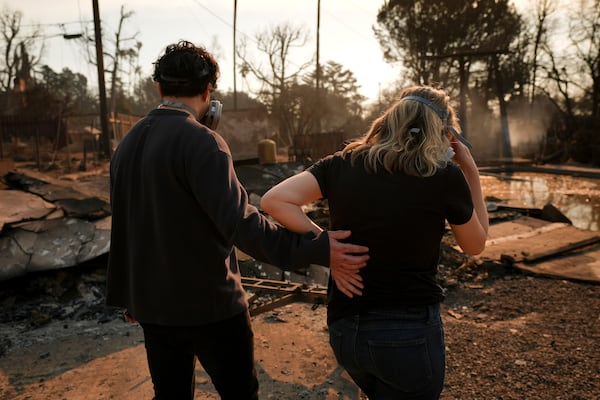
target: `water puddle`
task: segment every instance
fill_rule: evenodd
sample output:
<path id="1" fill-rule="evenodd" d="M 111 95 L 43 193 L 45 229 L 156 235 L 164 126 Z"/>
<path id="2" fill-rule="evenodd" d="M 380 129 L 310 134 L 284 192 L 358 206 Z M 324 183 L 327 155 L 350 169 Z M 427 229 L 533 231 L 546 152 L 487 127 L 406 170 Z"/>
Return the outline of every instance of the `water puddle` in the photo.
<path id="1" fill-rule="evenodd" d="M 492 174 L 482 173 L 481 178 L 484 196 L 501 199 L 503 204 L 531 208 L 541 208 L 548 203 L 552 204 L 571 220 L 574 226 L 581 229 L 600 231 L 600 180 L 597 179 L 539 173 L 523 172 Z"/>

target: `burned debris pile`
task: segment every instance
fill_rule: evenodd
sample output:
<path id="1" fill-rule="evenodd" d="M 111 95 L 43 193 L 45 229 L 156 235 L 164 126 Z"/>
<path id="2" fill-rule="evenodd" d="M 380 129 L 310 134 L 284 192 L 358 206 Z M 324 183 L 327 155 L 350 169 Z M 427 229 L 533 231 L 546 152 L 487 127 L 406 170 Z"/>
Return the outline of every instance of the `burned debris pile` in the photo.
<path id="1" fill-rule="evenodd" d="M 110 237 L 110 206 L 105 200 L 84 194 L 65 183 L 60 185 L 33 178 L 22 174 L 11 172 L 4 176 L 3 182 L 6 188 L 0 191 L 2 200 L 0 208 L 0 280 L 10 279 L 30 272 L 70 267 L 78 265 L 108 252 Z"/>

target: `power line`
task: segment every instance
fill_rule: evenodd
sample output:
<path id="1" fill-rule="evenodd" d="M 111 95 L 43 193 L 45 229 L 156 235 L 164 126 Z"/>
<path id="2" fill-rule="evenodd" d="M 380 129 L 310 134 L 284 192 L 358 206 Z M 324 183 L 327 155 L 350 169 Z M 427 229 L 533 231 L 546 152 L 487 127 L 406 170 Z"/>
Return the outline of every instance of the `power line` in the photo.
<path id="1" fill-rule="evenodd" d="M 201 3 L 200 4 L 199 0 L 191 0 L 210 14 L 212 15 L 228 27 L 233 28 L 233 26 L 223 18 L 221 17 L 217 14 Z"/>
<path id="2" fill-rule="evenodd" d="M 89 20 L 81 21 L 83 20 L 80 20 L 76 21 L 56 22 L 50 23 L 46 23 L 40 24 L 42 23 L 30 24 L 21 24 L 20 26 L 24 28 L 38 27 L 51 26 L 61 26 L 75 24 L 81 24 L 82 22 L 89 23 L 93 23 L 93 20 Z"/>
<path id="3" fill-rule="evenodd" d="M 334 20 L 339 24 L 343 26 L 344 28 L 363 40 L 372 44 L 372 38 L 366 36 L 362 33 L 358 31 L 351 25 L 347 23 L 341 18 L 332 12 L 328 10 L 325 12 Z M 348 5 L 352 5 L 359 12 L 361 16 L 365 17 L 371 15 L 372 11 L 364 8 L 361 3 L 360 5 L 354 1 L 350 1 L 349 4 L 344 2 L 345 10 L 348 10 Z M 376 19 L 376 13 L 373 18 Z"/>
<path id="4" fill-rule="evenodd" d="M 360 9 L 363 14 L 365 15 L 370 13 L 370 10 L 366 9 L 363 6 L 362 8 L 362 3 L 357 3 L 356 1 L 352 0 L 350 0 L 350 4 L 351 2 L 356 8 Z M 345 0 L 347 1 L 349 0 Z M 345 4 L 346 6 L 346 3 Z M 382 4 L 383 6 L 383 3 Z"/>
<path id="5" fill-rule="evenodd" d="M 194 3 L 202 8 L 210 14 L 216 18 L 222 23 L 228 27 L 233 31 L 234 27 L 233 25 L 203 4 L 198 0 L 190 0 Z M 238 29 L 236 29 L 236 33 L 237 33 L 241 34 L 255 43 L 257 43 L 257 41 L 251 36 L 243 32 Z"/>
<path id="6" fill-rule="evenodd" d="M 343 21 L 337 17 L 332 13 L 328 11 L 325 13 L 339 24 L 346 28 L 346 29 L 354 34 L 363 40 L 371 42 L 370 41 L 371 39 L 366 37 L 366 36 L 354 29 Z"/>
<path id="7" fill-rule="evenodd" d="M 198 0 L 191 0 L 196 4 L 202 8 L 221 22 L 233 31 L 234 28 L 233 25 L 213 11 L 203 4 Z M 236 29 L 236 32 L 242 34 L 246 38 L 253 42 L 253 43 L 258 44 L 258 42 L 255 37 L 253 37 L 238 29 Z M 302 67 L 289 58 L 285 60 L 291 65 L 297 68 Z"/>

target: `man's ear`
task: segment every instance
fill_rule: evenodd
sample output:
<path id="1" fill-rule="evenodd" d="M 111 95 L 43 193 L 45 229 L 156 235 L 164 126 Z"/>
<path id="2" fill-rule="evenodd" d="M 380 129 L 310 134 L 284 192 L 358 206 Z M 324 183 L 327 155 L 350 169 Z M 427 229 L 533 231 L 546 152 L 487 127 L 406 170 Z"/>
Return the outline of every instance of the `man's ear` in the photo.
<path id="1" fill-rule="evenodd" d="M 210 84 L 208 84 L 204 92 L 202 92 L 202 100 L 207 103 L 210 95 L 210 88 L 211 90 Z"/>
<path id="2" fill-rule="evenodd" d="M 160 83 L 157 83 L 157 87 L 159 94 L 161 98 L 164 97 L 163 94 L 162 89 Z"/>

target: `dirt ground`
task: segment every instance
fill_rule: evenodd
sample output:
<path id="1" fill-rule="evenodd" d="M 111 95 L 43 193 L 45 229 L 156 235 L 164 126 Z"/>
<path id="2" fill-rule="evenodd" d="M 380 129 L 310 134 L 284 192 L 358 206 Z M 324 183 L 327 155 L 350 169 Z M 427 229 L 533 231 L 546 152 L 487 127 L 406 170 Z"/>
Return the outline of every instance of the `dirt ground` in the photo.
<path id="1" fill-rule="evenodd" d="M 600 285 L 529 275 L 507 265 L 471 262 L 451 250 L 447 242 L 444 246 L 440 276 L 447 295 L 442 311 L 446 335 L 447 361 L 446 381 L 442 399 L 478 400 L 483 399 L 521 400 L 526 399 L 600 400 Z M 152 399 L 152 387 L 146 363 L 141 327 L 121 321 L 118 311 L 104 307 L 104 281 L 106 260 L 101 257 L 85 265 L 40 273 L 0 283 L 0 399 L 29 400 Z M 261 399 L 352 400 L 363 399 L 359 391 L 336 361 L 329 347 L 325 306 L 302 303 L 294 303 L 253 317 L 256 356 Z M 196 399 L 219 399 L 207 375 L 198 364 L 196 374 Z"/>
<path id="2" fill-rule="evenodd" d="M 472 265 L 458 269 L 450 266 L 461 259 L 446 251 L 447 267 L 442 267 L 442 280 L 448 292 L 443 311 L 447 343 L 447 377 L 442 399 L 515 399 L 600 399 L 600 285 L 529 276 L 509 267 L 491 264 Z M 121 321 L 116 312 L 103 307 L 102 284 L 105 267 L 93 264 L 2 283 L 0 299 L 2 306 L 0 317 L 0 398 L 20 400 L 39 399 L 151 399 L 152 388 L 146 364 L 141 327 Z M 357 400 L 362 398 L 357 388 L 337 364 L 328 344 L 328 335 L 325 321 L 326 307 L 302 303 L 294 303 L 253 317 L 257 365 L 260 382 L 260 394 L 262 399 L 322 399 Z M 198 364 L 196 374 L 196 399 L 219 399 L 208 377 Z"/>

